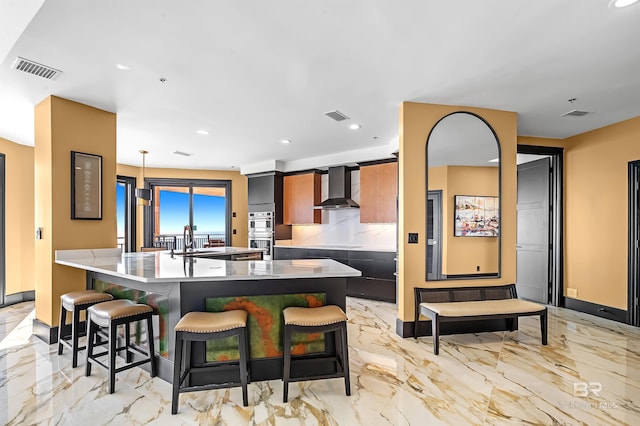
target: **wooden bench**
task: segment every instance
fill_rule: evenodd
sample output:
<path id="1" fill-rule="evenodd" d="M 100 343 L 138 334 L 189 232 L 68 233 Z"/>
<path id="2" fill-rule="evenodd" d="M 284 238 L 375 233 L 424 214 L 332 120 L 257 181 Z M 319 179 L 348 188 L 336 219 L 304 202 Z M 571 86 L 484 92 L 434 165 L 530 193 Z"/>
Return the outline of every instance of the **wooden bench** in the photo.
<path id="1" fill-rule="evenodd" d="M 496 286 L 466 287 L 442 288 L 415 288 L 415 315 L 414 338 L 418 338 L 418 330 L 419 318 L 421 314 L 431 319 L 434 354 L 439 355 L 439 344 L 440 326 L 442 322 L 482 320 L 503 318 L 508 320 L 508 326 L 511 331 L 516 330 L 518 317 L 540 315 L 541 339 L 543 345 L 547 345 L 547 308 L 543 305 L 536 303 L 518 299 L 515 284 Z"/>

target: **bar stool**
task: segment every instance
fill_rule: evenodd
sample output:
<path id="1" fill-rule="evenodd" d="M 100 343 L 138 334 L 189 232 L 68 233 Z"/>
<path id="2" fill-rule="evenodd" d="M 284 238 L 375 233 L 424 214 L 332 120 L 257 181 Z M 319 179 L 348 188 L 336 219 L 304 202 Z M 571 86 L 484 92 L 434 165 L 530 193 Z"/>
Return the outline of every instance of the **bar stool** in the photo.
<path id="1" fill-rule="evenodd" d="M 151 362 L 151 377 L 155 377 L 157 373 L 154 355 L 154 342 L 152 320 L 153 309 L 145 304 L 136 304 L 129 300 L 121 299 L 94 304 L 87 309 L 88 314 L 87 323 L 87 351 L 85 371 L 85 376 L 90 376 L 92 362 L 108 370 L 109 378 L 109 394 L 115 393 L 115 374 L 122 371 L 141 365 L 147 362 Z M 137 346 L 132 344 L 130 340 L 130 323 L 146 319 L 146 327 L 148 347 L 146 352 Z M 119 325 L 125 325 L 125 346 L 118 346 L 117 342 L 118 338 L 117 331 Z M 116 352 L 126 350 L 126 362 L 124 366 L 116 368 Z M 99 346 L 108 344 L 108 350 L 95 354 L 93 352 L 95 346 Z M 144 356 L 146 358 L 133 362 L 132 356 L 134 351 Z M 100 336 L 102 328 L 106 328 L 107 341 L 102 341 Z M 98 358 L 108 354 L 107 364 L 101 362 Z M 93 341 L 98 336 L 98 342 Z"/>
<path id="2" fill-rule="evenodd" d="M 284 386 L 283 395 L 283 401 L 288 402 L 288 390 L 289 382 L 344 377 L 346 395 L 350 397 L 350 385 L 347 334 L 347 316 L 340 307 L 333 305 L 328 305 L 314 308 L 290 307 L 283 309 L 284 322 L 283 375 Z M 297 333 L 326 333 L 335 332 L 336 357 L 330 357 L 298 359 L 292 358 L 291 354 L 292 334 Z M 322 360 L 330 360 L 336 363 L 336 372 L 332 373 L 309 376 L 303 376 L 291 377 L 291 369 L 292 363 L 316 362 Z"/>
<path id="3" fill-rule="evenodd" d="M 60 315 L 58 334 L 58 355 L 62 355 L 64 346 L 68 347 L 72 352 L 72 368 L 77 367 L 78 353 L 81 350 L 86 348 L 86 346 L 80 347 L 78 343 L 80 335 L 80 313 L 95 304 L 114 299 L 112 295 L 107 293 L 101 293 L 94 290 L 85 290 L 66 293 L 61 296 Z M 65 334 L 64 331 L 66 324 L 67 311 L 72 313 L 71 334 Z"/>
<path id="4" fill-rule="evenodd" d="M 243 310 L 233 310 L 221 312 L 190 312 L 184 315 L 175 326 L 175 352 L 172 397 L 172 414 L 177 414 L 180 393 L 204 390 L 241 386 L 243 395 L 243 405 L 248 406 L 247 386 L 248 382 L 248 360 L 249 350 L 247 330 L 247 312 Z M 194 341 L 204 342 L 232 336 L 238 336 L 239 361 L 220 362 L 215 365 L 208 364 L 196 365 L 192 363 L 191 354 L 191 346 Z M 219 383 L 193 384 L 191 378 L 192 374 L 232 369 L 239 368 L 240 382 L 229 380 Z M 185 364 L 183 370 L 183 359 Z"/>

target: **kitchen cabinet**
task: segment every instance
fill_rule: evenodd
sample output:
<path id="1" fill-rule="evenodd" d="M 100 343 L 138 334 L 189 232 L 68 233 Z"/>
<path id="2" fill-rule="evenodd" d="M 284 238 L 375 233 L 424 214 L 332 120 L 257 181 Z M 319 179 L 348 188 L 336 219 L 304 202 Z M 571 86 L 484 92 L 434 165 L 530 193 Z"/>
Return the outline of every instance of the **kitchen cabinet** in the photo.
<path id="1" fill-rule="evenodd" d="M 291 239 L 292 232 L 291 227 L 283 223 L 283 173 L 273 171 L 263 173 L 248 175 L 248 212 L 273 212 L 274 218 L 274 237 L 276 240 L 287 239 Z"/>
<path id="2" fill-rule="evenodd" d="M 364 166 L 360 166 L 360 223 L 395 223 L 397 220 L 397 162 L 386 163 Z"/>
<path id="3" fill-rule="evenodd" d="M 395 252 L 327 249 L 275 246 L 274 259 L 306 259 L 329 258 L 345 264 L 361 271 L 362 277 L 348 277 L 347 282 L 347 296 L 391 302 L 396 303 L 396 267 Z"/>
<path id="4" fill-rule="evenodd" d="M 321 176 L 317 173 L 306 173 L 303 174 L 284 176 L 284 223 L 288 225 L 293 224 L 317 224 L 321 223 L 321 211 L 313 208 L 317 204 L 321 202 Z"/>

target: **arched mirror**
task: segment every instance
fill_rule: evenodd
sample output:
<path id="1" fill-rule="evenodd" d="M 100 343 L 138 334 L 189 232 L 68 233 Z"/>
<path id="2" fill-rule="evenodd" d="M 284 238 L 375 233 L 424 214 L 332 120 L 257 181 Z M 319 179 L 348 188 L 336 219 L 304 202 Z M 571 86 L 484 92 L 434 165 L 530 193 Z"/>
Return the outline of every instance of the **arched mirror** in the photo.
<path id="1" fill-rule="evenodd" d="M 494 278 L 500 276 L 500 146 L 495 132 L 481 117 L 468 112 L 455 112 L 444 117 L 432 128 L 427 140 L 427 186 L 428 190 L 427 205 L 427 280 Z"/>

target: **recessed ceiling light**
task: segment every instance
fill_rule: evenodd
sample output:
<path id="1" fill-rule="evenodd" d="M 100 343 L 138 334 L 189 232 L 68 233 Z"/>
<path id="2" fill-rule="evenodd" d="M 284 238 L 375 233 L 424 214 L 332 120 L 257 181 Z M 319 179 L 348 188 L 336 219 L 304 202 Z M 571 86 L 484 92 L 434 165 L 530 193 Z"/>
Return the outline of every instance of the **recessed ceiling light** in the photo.
<path id="1" fill-rule="evenodd" d="M 196 130 L 196 133 L 202 135 L 208 135 L 211 133 L 208 130 L 204 129 L 203 129 Z"/>
<path id="2" fill-rule="evenodd" d="M 122 64 L 116 64 L 116 68 L 118 68 L 120 70 L 130 70 L 130 67 L 126 65 Z"/>
<path id="3" fill-rule="evenodd" d="M 354 123 L 352 124 L 350 124 L 349 127 L 351 130 L 357 130 L 361 128 L 361 125 Z"/>
<path id="4" fill-rule="evenodd" d="M 286 139 L 284 139 L 280 141 L 282 142 L 280 143 L 285 144 L 289 144 L 293 141 Z"/>
<path id="5" fill-rule="evenodd" d="M 629 6 L 634 4 L 638 2 L 640 0 L 612 0 L 610 4 L 610 6 L 616 7 L 617 8 L 621 8 Z"/>

